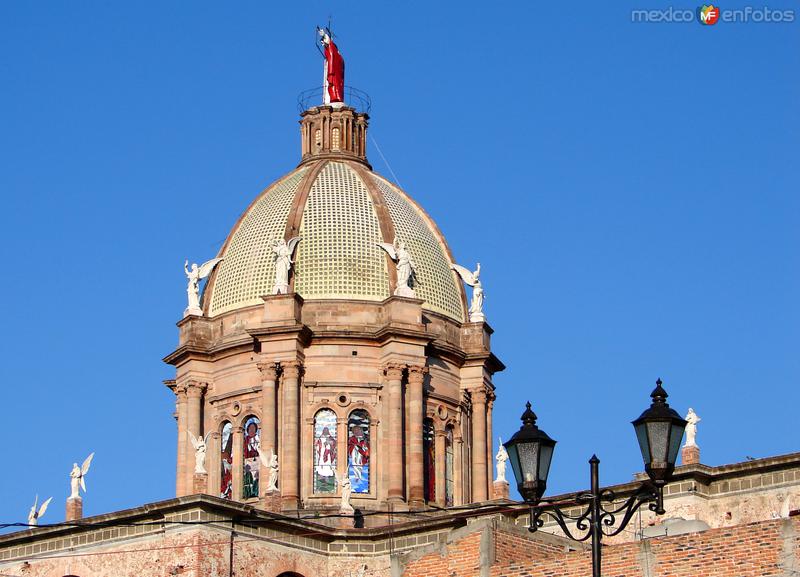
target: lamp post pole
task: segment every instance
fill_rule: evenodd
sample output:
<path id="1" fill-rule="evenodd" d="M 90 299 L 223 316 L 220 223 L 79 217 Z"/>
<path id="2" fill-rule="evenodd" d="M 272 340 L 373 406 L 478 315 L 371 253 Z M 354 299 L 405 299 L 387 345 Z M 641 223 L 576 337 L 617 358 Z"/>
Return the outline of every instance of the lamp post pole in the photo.
<path id="1" fill-rule="evenodd" d="M 591 504 L 591 537 L 593 577 L 601 577 L 601 546 L 602 532 L 600 522 L 601 515 L 600 510 L 599 460 L 595 454 L 590 460 L 591 492 L 592 497 Z"/>
<path id="2" fill-rule="evenodd" d="M 530 520 L 529 531 L 534 532 L 543 525 L 542 515 L 546 514 L 555 521 L 568 538 L 578 541 L 591 540 L 593 577 L 601 577 L 602 538 L 615 536 L 624 530 L 637 510 L 644 504 L 657 515 L 663 515 L 663 488 L 671 478 L 686 423 L 666 402 L 667 395 L 659 378 L 656 383 L 656 389 L 651 393 L 652 404 L 639 418 L 633 421 L 649 480 L 642 483 L 636 491 L 623 501 L 610 490 L 601 490 L 599 480 L 599 460 L 595 454 L 590 458 L 590 492 L 578 494 L 576 502 L 587 507 L 577 516 L 561 510 L 562 504 L 542 501 L 553 452 L 556 442 L 536 426 L 536 416 L 528 403 L 522 418 L 523 425 L 505 445 L 517 482 L 518 489 L 523 498 L 530 506 Z"/>

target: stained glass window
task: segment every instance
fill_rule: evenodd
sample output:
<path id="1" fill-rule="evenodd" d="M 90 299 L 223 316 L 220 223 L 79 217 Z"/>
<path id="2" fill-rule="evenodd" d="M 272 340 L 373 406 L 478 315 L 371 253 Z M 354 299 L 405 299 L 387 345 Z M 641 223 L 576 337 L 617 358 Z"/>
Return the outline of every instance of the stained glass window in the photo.
<path id="1" fill-rule="evenodd" d="M 446 427 L 445 444 L 445 506 L 454 506 L 454 458 L 453 435 L 453 427 Z"/>
<path id="2" fill-rule="evenodd" d="M 245 499 L 259 497 L 259 483 L 260 461 L 259 455 L 260 439 L 260 422 L 257 417 L 251 416 L 246 419 L 244 424 L 243 453 L 243 482 L 242 497 Z"/>
<path id="3" fill-rule="evenodd" d="M 229 422 L 225 422 L 222 427 L 221 432 L 221 474 L 220 497 L 224 499 L 232 499 L 232 479 L 233 449 L 232 424 Z"/>
<path id="4" fill-rule="evenodd" d="M 348 473 L 353 493 L 369 493 L 370 487 L 370 421 L 368 413 L 364 410 L 359 409 L 351 412 L 348 424 Z"/>
<path id="5" fill-rule="evenodd" d="M 336 488 L 337 449 L 336 445 L 337 435 L 337 416 L 331 409 L 322 409 L 316 413 L 314 421 L 314 462 L 313 485 L 314 493 L 336 493 Z"/>
<path id="6" fill-rule="evenodd" d="M 425 500 L 429 502 L 435 501 L 436 496 L 435 485 L 436 481 L 435 474 L 435 442 L 433 422 L 430 418 L 423 421 L 423 451 L 424 473 L 424 486 Z"/>

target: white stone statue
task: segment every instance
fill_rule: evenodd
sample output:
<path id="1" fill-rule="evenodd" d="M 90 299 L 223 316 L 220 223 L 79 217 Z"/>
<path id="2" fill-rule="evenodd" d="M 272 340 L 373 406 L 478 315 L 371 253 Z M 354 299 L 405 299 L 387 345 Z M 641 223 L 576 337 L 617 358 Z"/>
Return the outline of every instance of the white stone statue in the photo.
<path id="1" fill-rule="evenodd" d="M 685 429 L 686 439 L 684 447 L 697 447 L 696 440 L 697 423 L 701 422 L 701 418 L 694 412 L 692 408 L 689 408 L 686 417 L 687 425 Z"/>
<path id="2" fill-rule="evenodd" d="M 257 447 L 258 454 L 262 462 L 265 463 L 269 471 L 268 483 L 266 488 L 267 492 L 273 492 L 278 490 L 277 484 L 278 480 L 279 471 L 278 458 L 271 447 L 269 455 L 267 457 L 262 450 L 260 444 Z"/>
<path id="3" fill-rule="evenodd" d="M 456 271 L 464 282 L 468 285 L 473 288 L 472 299 L 469 311 L 469 318 L 470 322 L 481 322 L 485 320 L 485 316 L 483 310 L 484 293 L 479 278 L 481 266 L 478 262 L 475 271 L 471 272 L 464 267 L 453 263 L 450 267 Z"/>
<path id="4" fill-rule="evenodd" d="M 508 454 L 502 442 L 502 438 L 499 438 L 499 446 L 498 451 L 496 457 L 496 463 L 497 475 L 496 482 L 507 482 L 506 475 L 506 464 L 509 458 Z"/>
<path id="5" fill-rule="evenodd" d="M 192 263 L 191 270 L 188 266 L 188 258 L 185 262 L 184 269 L 188 280 L 187 289 L 188 306 L 184 313 L 184 317 L 191 315 L 202 315 L 202 310 L 200 307 L 200 299 L 199 282 L 208 276 L 219 262 L 223 260 L 222 258 L 216 258 L 206 262 L 199 267 L 196 263 Z"/>
<path id="6" fill-rule="evenodd" d="M 81 489 L 86 493 L 85 477 L 90 467 L 94 454 L 92 452 L 84 461 L 81 467 L 78 467 L 77 463 L 74 463 L 70 475 L 71 493 L 69 499 L 79 499 Z"/>
<path id="7" fill-rule="evenodd" d="M 205 440 L 202 435 L 195 437 L 191 432 L 186 431 L 191 443 L 195 450 L 195 474 L 207 474 L 204 464 L 205 462 L 207 446 Z"/>
<path id="8" fill-rule="evenodd" d="M 348 474 L 341 476 L 336 472 L 336 478 L 341 490 L 341 496 L 340 513 L 350 514 L 355 512 L 351 504 L 350 501 L 352 490 L 350 479 Z"/>
<path id="9" fill-rule="evenodd" d="M 42 517 L 46 511 L 48 506 L 52 499 L 52 497 L 46 500 L 37 511 L 38 499 L 38 495 L 36 495 L 35 501 L 28 514 L 28 526 L 34 526 L 38 525 L 38 519 Z"/>
<path id="10" fill-rule="evenodd" d="M 384 250 L 395 263 L 397 275 L 397 285 L 393 295 L 413 298 L 417 297 L 412 286 L 419 284 L 416 275 L 416 266 L 411 255 L 406 248 L 405 243 L 395 238 L 393 244 L 385 243 L 375 243 Z"/>
<path id="11" fill-rule="evenodd" d="M 275 276 L 273 290 L 273 294 L 287 294 L 289 290 L 289 273 L 294 262 L 292 256 L 298 243 L 302 240 L 301 237 L 294 237 L 287 242 L 283 239 L 274 240 L 272 249 L 274 253 Z"/>

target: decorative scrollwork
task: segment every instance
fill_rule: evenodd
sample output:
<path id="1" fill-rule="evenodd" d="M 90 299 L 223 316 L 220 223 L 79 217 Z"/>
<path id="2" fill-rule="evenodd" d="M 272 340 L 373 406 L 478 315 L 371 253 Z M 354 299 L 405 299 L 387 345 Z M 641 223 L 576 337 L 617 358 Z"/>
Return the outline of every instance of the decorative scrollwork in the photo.
<path id="1" fill-rule="evenodd" d="M 587 507 L 579 515 L 571 515 L 561 510 L 559 504 L 553 503 L 542 503 L 531 507 L 531 523 L 528 530 L 534 532 L 544 524 L 542 517 L 545 513 L 554 520 L 568 538 L 577 541 L 587 541 L 591 536 L 592 525 L 596 523 L 603 536 L 611 537 L 616 535 L 625 529 L 632 517 L 641 506 L 647 503 L 651 511 L 657 511 L 659 496 L 657 489 L 645 484 L 621 504 L 613 491 L 606 490 L 596 496 L 589 493 L 584 493 L 577 496 L 575 502 Z M 593 513 L 594 509 L 593 504 L 596 498 L 598 502 L 598 513 L 596 519 Z M 603 502 L 607 503 L 611 506 L 603 506 Z"/>

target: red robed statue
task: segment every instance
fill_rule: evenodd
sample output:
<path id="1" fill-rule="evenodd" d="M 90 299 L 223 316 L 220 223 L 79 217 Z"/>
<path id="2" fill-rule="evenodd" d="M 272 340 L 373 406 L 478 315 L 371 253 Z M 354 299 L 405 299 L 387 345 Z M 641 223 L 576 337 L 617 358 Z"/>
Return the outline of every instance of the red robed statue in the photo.
<path id="1" fill-rule="evenodd" d="M 344 102 L 344 80 L 345 64 L 342 56 L 332 39 L 328 29 L 319 29 L 325 62 L 325 84 L 323 97 L 325 104 L 340 102 Z"/>

